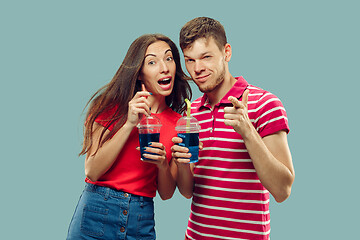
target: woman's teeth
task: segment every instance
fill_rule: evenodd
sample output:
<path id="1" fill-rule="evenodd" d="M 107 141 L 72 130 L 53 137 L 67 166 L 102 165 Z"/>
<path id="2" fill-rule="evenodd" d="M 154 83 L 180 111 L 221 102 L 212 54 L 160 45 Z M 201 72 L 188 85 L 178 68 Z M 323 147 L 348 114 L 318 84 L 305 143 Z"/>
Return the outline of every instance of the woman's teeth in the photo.
<path id="1" fill-rule="evenodd" d="M 166 78 L 164 79 L 163 79 L 157 82 L 160 84 L 163 85 L 169 84 L 171 82 L 171 78 Z"/>

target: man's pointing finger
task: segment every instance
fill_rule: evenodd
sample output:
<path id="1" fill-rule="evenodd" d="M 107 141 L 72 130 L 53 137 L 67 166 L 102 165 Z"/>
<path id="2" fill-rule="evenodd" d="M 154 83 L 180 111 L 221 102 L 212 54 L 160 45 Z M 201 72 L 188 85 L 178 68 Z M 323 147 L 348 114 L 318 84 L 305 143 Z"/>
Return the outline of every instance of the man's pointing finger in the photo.
<path id="1" fill-rule="evenodd" d="M 248 99 L 249 91 L 250 90 L 246 89 L 243 94 L 242 101 L 243 105 L 247 107 Z"/>
<path id="2" fill-rule="evenodd" d="M 229 99 L 228 100 L 232 103 L 235 108 L 237 108 L 241 107 L 240 101 L 238 101 L 238 99 L 232 96 L 231 96 L 227 98 Z"/>

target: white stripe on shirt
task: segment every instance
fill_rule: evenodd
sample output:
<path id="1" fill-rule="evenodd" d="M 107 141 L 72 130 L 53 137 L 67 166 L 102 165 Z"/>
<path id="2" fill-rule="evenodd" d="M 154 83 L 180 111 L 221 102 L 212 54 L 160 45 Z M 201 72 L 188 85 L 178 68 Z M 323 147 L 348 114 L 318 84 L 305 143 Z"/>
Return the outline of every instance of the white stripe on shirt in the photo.
<path id="1" fill-rule="evenodd" d="M 197 197 L 201 197 L 202 198 L 216 200 L 225 201 L 241 203 L 245 203 L 260 204 L 265 204 L 269 203 L 270 199 L 266 200 L 267 201 L 253 200 L 237 199 L 229 198 L 215 197 L 207 195 L 199 194 L 194 193 L 193 195 Z M 241 221 L 240 219 L 239 221 Z"/>
<path id="2" fill-rule="evenodd" d="M 197 203 L 193 200 L 192 204 L 198 207 L 206 208 L 208 209 L 217 210 L 233 212 L 241 213 L 252 214 L 269 214 L 269 211 L 258 211 L 250 210 L 238 209 L 222 207 L 212 206 L 207 205 L 203 204 L 199 204 Z"/>
<path id="3" fill-rule="evenodd" d="M 256 170 L 252 168 L 253 169 L 234 169 L 215 167 L 207 166 L 203 166 L 199 165 L 195 167 L 198 167 L 196 168 L 207 169 L 216 170 L 220 171 L 233 172 L 256 172 Z"/>
<path id="4" fill-rule="evenodd" d="M 268 193 L 268 190 L 255 190 L 239 189 L 227 188 L 211 186 L 200 184 L 195 184 L 194 186 L 202 188 L 205 188 L 215 190 L 225 191 L 229 192 L 246 193 L 252 193 L 256 194 L 259 193 L 264 194 Z"/>
<path id="5" fill-rule="evenodd" d="M 203 224 L 193 221 L 195 220 L 190 219 L 188 220 L 195 224 L 203 227 L 212 228 L 222 230 L 234 231 L 235 232 L 249 233 L 261 235 L 268 235 L 270 232 L 270 230 L 266 232 L 255 231 L 249 230 L 245 230 L 232 228 L 217 226 L 213 225 Z"/>
<path id="6" fill-rule="evenodd" d="M 252 183 L 260 183 L 260 180 L 244 179 L 225 178 L 221 177 L 215 177 L 202 175 L 196 174 L 194 174 L 194 177 L 203 178 L 208 179 L 221 181 L 234 182 Z"/>
<path id="7" fill-rule="evenodd" d="M 206 156 L 202 157 L 199 157 L 199 160 L 215 160 L 220 161 L 235 162 L 252 162 L 252 160 L 250 159 L 237 159 L 225 158 L 215 157 Z"/>

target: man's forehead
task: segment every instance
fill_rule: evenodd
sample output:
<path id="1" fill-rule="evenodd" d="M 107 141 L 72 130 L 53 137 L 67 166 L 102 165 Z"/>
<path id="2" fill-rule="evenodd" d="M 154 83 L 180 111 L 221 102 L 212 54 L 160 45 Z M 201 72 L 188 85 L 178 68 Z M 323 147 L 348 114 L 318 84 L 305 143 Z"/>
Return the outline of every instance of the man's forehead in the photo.
<path id="1" fill-rule="evenodd" d="M 218 51 L 218 47 L 213 38 L 212 37 L 210 38 L 200 38 L 196 40 L 185 49 L 183 49 L 184 56 L 186 56 L 191 57 L 188 55 L 197 54 L 204 54 L 209 51 L 210 53 L 215 46 Z"/>

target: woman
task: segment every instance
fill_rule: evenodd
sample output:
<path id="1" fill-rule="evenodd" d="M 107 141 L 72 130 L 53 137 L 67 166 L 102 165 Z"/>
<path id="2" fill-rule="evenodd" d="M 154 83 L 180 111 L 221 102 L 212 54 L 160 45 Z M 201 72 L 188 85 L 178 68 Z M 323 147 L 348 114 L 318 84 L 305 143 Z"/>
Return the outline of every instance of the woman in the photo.
<path id="1" fill-rule="evenodd" d="M 175 44 L 166 36 L 159 34 L 148 34 L 140 37 L 132 43 L 121 65 L 110 83 L 101 88 L 89 101 L 90 105 L 85 123 L 84 144 L 80 155 L 86 154 L 85 164 L 86 184 L 69 227 L 68 239 L 155 239 L 153 198 L 157 190 L 160 197 L 164 200 L 171 198 L 174 192 L 176 184 L 172 176 L 176 172 L 176 167 L 171 160 L 171 138 L 176 135 L 175 125 L 185 107 L 184 98 L 191 98 L 191 90 L 180 64 L 179 52 Z M 160 135 L 160 143 L 152 142 L 150 147 L 145 148 L 147 152 L 157 154 L 145 154 L 144 157 L 151 160 L 140 160 L 140 152 L 136 149 L 139 144 L 139 135 L 136 126 L 142 116 L 151 114 L 157 116 L 162 124 Z"/>

